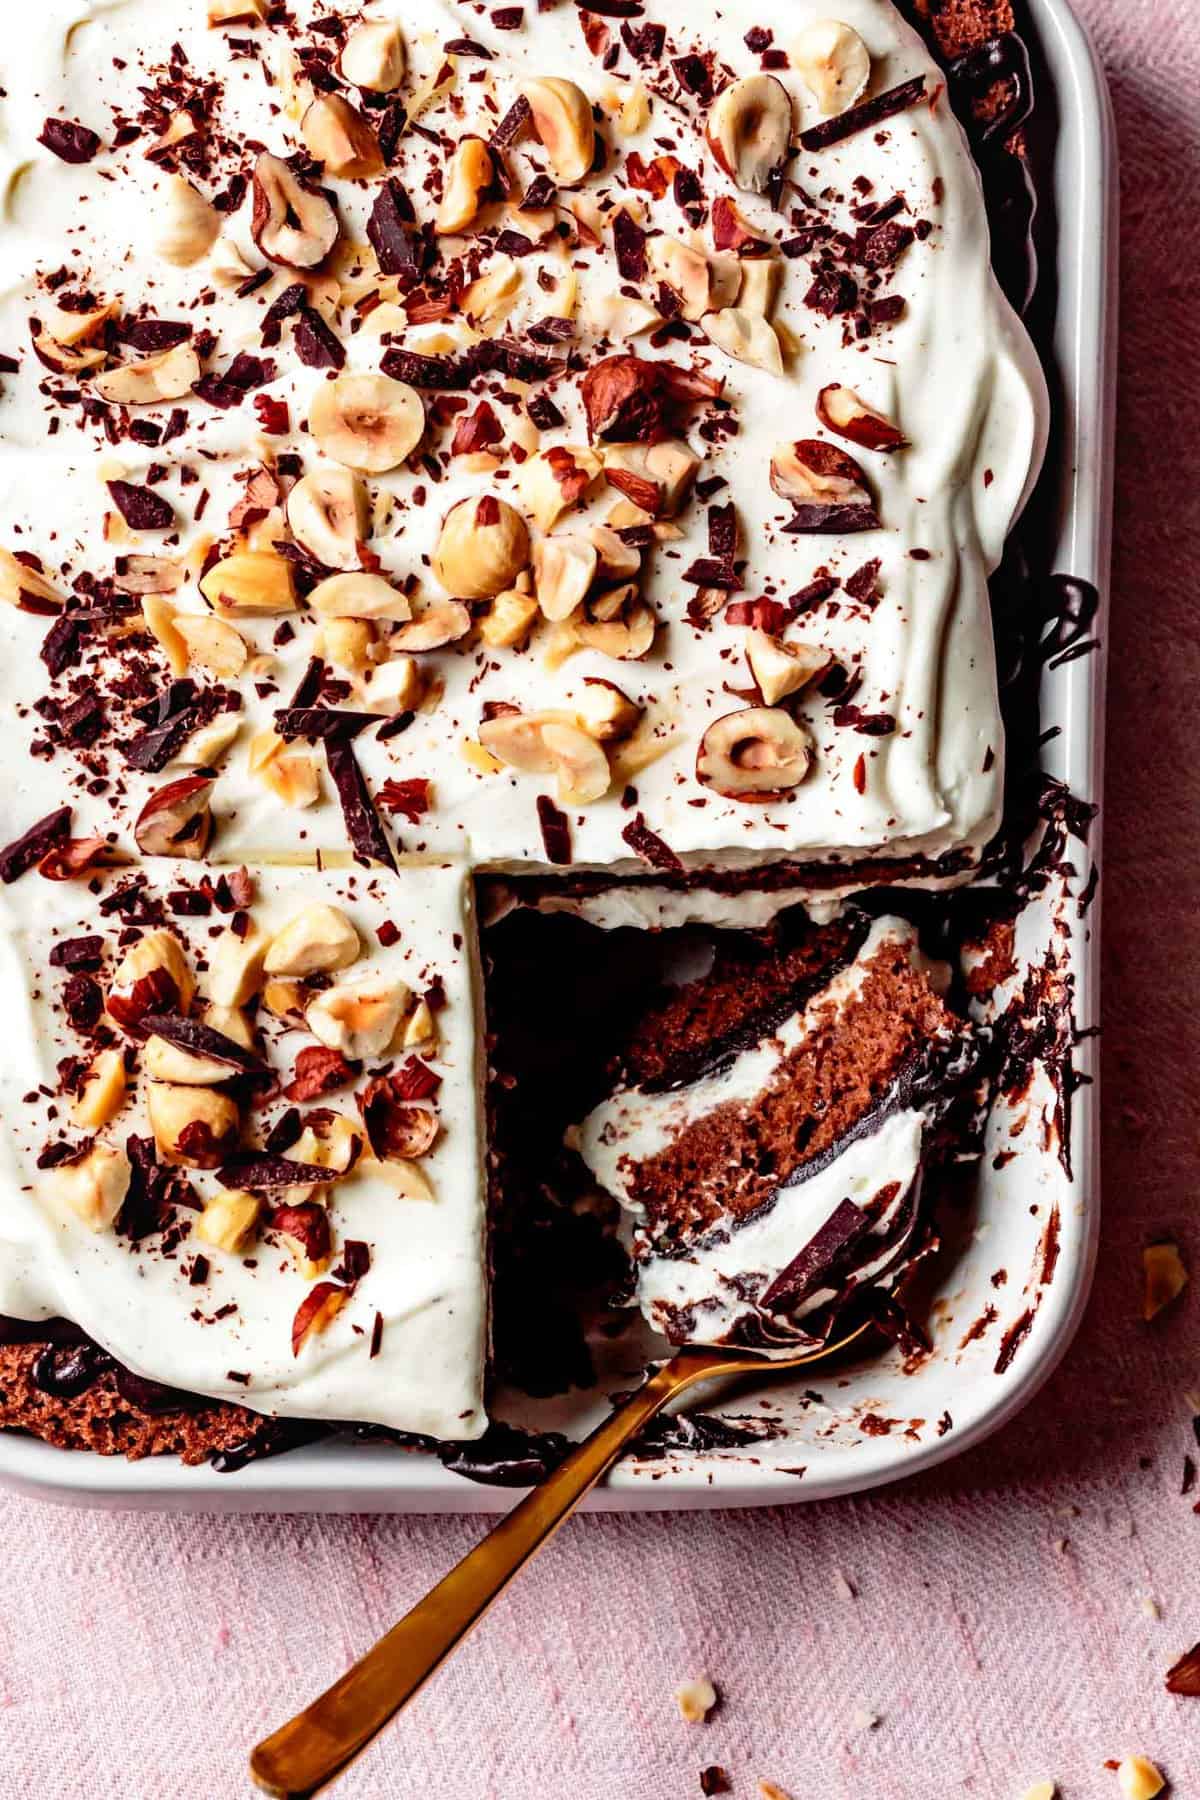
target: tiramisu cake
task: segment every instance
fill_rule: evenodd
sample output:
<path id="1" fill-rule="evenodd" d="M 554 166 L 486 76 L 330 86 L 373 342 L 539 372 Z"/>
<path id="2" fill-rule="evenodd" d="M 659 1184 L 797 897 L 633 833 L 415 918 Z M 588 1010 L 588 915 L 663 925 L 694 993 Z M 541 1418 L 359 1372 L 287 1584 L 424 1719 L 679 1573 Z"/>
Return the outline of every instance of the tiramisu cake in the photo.
<path id="1" fill-rule="evenodd" d="M 488 874 L 544 904 L 733 929 L 706 974 L 651 999 L 602 1100 L 571 1136 L 594 1176 L 631 1214 L 639 1301 L 667 1337 L 775 1345 L 819 1338 L 851 1292 L 897 1282 L 921 1245 L 921 1174 L 977 1061 L 970 1030 L 904 918 L 855 892 L 969 880 L 1000 821 L 1004 752 L 986 582 L 1037 473 L 1046 429 L 1045 387 L 1029 342 L 993 277 L 981 182 L 937 61 L 889 0 L 796 0 L 673 9 L 662 0 L 323 3 L 319 0 L 46 0 L 8 47 L 0 121 L 5 264 L 0 310 L 0 861 L 3 979 L 0 1421 L 76 1447 L 203 1456 L 251 1440 L 275 1419 L 365 1422 L 444 1441 L 476 1438 L 487 1425 L 484 997 L 471 884 Z M 1012 24 L 1005 0 L 943 13 L 944 52 L 966 52 Z M 782 923 L 746 978 L 736 935 L 807 898 L 819 923 Z"/>

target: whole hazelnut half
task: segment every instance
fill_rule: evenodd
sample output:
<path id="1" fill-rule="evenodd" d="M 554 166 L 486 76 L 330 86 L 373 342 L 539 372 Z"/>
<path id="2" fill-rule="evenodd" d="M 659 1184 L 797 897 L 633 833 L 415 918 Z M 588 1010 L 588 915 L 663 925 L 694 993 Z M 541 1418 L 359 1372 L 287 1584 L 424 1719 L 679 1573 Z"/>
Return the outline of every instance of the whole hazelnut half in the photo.
<path id="1" fill-rule="evenodd" d="M 512 505 L 490 493 L 459 501 L 445 516 L 432 561 L 434 576 L 450 595 L 465 600 L 490 599 L 511 586 L 530 560 L 530 539 L 524 518 Z"/>

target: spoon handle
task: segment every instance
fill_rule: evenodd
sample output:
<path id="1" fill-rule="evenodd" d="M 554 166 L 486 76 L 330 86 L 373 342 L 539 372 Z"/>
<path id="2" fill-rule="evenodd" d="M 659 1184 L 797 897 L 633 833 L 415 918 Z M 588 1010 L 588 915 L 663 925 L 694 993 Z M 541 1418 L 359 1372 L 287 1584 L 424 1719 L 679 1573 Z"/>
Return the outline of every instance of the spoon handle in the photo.
<path id="1" fill-rule="evenodd" d="M 696 1378 L 696 1366 L 679 1357 L 663 1366 L 572 1452 L 541 1485 L 533 1490 L 421 1601 L 322 1696 L 263 1741 L 252 1752 L 249 1768 L 258 1787 L 281 1800 L 306 1800 L 335 1779 L 424 1684 L 532 1556 L 544 1544 L 615 1461 L 624 1446 L 682 1388 Z"/>

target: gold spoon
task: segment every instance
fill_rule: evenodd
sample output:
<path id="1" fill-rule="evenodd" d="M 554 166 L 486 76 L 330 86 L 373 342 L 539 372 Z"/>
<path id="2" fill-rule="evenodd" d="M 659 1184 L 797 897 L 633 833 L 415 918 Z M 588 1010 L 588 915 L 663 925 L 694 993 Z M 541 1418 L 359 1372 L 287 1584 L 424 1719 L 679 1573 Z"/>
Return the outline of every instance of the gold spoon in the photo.
<path id="1" fill-rule="evenodd" d="M 767 1370 L 784 1371 L 817 1363 L 857 1339 L 869 1328 L 863 1324 L 843 1338 L 807 1354 L 769 1360 L 753 1352 L 685 1347 L 659 1368 L 540 1485 L 529 1493 L 445 1578 L 324 1694 L 258 1745 L 251 1754 L 250 1770 L 257 1787 L 281 1800 L 308 1800 L 340 1775 L 396 1713 L 408 1703 L 519 1572 L 613 1464 L 627 1443 L 677 1395 L 701 1380 Z"/>

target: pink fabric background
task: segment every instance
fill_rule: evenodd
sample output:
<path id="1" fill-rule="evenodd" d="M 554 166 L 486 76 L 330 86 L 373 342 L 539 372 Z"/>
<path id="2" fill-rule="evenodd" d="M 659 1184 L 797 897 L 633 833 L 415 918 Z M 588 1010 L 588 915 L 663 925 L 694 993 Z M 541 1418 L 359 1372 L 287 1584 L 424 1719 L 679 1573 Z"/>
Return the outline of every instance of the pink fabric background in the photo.
<path id="1" fill-rule="evenodd" d="M 705 1763 L 725 1764 L 741 1797 L 767 1775 L 800 1800 L 922 1800 L 958 1794 L 1014 1800 L 1037 1778 L 1057 1778 L 1064 1800 L 1117 1795 L 1103 1759 L 1137 1749 L 1161 1761 L 1181 1799 L 1200 1797 L 1200 1702 L 1167 1697 L 1162 1672 L 1200 1633 L 1200 1522 L 1178 1490 L 1200 1375 L 1196 1293 L 1152 1329 L 1139 1322 L 1139 1250 L 1149 1233 L 1169 1228 L 1197 1255 L 1200 914 L 1195 836 L 1200 814 L 1200 634 L 1195 603 L 1200 550 L 1196 277 L 1200 180 L 1200 48 L 1195 0 L 1081 0 L 1113 80 L 1124 163 L 1123 328 L 1106 858 L 1105 1241 L 1090 1315 L 1060 1374 L 1015 1424 L 944 1471 L 856 1501 L 744 1514 L 588 1518 L 573 1522 L 410 1714 L 339 1789 L 350 1800 L 420 1794 L 468 1799 L 684 1800 Z M 246 1792 L 246 1748 L 345 1666 L 472 1543 L 480 1526 L 450 1519 L 184 1518 L 73 1513 L 5 1497 L 0 1504 L 0 1789 L 5 1800 L 88 1794 L 90 1800 L 203 1800 Z M 725 1701 L 708 1726 L 684 1726 L 671 1701 L 676 1684 L 707 1670 Z M 873 1730 L 854 1724 L 859 1707 L 880 1716 Z M 857 1594 L 840 1598 L 838 1571 Z"/>

